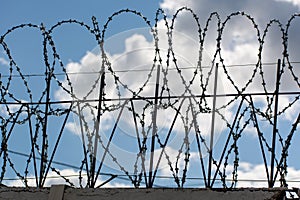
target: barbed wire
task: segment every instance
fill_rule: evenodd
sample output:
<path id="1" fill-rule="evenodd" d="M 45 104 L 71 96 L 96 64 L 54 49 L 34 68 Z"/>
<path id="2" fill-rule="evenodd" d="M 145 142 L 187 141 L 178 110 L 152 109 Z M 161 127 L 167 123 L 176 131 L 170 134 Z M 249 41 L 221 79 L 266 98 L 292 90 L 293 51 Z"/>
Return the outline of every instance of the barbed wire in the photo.
<path id="1" fill-rule="evenodd" d="M 53 161 L 54 164 L 63 166 L 67 167 L 77 170 L 81 169 L 76 166 L 68 164 L 63 162 Z M 238 179 L 239 182 L 267 182 L 267 180 L 263 179 Z M 29 157 L 29 155 L 23 153 L 10 150 L 7 151 L 10 153 L 25 157 Z M 206 178 L 204 177 L 186 177 L 187 180 L 203 180 Z M 123 174 L 113 174 L 119 178 L 120 178 L 128 181 L 127 176 Z M 173 179 L 173 177 L 171 176 L 162 176 L 160 175 L 155 178 L 162 179 Z M 70 175 L 65 175 L 66 178 L 79 177 L 80 175 L 76 174 L 68 174 Z M 4 178 L 3 181 L 9 181 L 20 180 L 19 178 Z M 299 180 L 292 179 L 294 180 L 290 179 L 285 181 L 287 182 L 296 183 L 300 182 L 300 178 Z M 47 179 L 56 179 L 61 178 L 61 176 L 48 176 Z M 112 174 L 107 173 L 103 173 L 100 175 L 107 176 L 112 176 Z M 26 179 L 31 180 L 35 179 L 35 177 L 29 177 Z M 232 179 L 225 179 L 225 181 L 235 181 Z M 222 181 L 222 179 L 215 179 L 218 181 Z M 88 175 L 86 174 L 81 174 L 84 176 Z M 180 179 L 181 179 L 181 177 L 177 177 Z M 125 177 L 126 178 L 121 178 L 121 177 Z M 41 158 L 36 158 L 39 159 Z M 166 186 L 161 186 L 164 187 Z"/>
<path id="2" fill-rule="evenodd" d="M 255 129 L 263 159 L 268 187 L 273 187 L 279 176 L 280 185 L 286 187 L 290 180 L 286 180 L 288 152 L 293 137 L 297 131 L 300 117 L 293 117 L 289 126 L 284 129 L 290 131 L 286 134 L 279 129 L 280 117 L 299 105 L 299 79 L 294 65 L 300 62 L 292 62 L 288 53 L 289 30 L 292 23 L 300 14 L 292 15 L 285 26 L 277 19 L 269 20 L 264 30 L 260 30 L 253 17 L 244 12 L 236 12 L 228 15 L 223 22 L 218 13 L 211 13 L 203 29 L 196 13 L 190 8 L 184 7 L 177 10 L 172 17 L 168 17 L 162 9 L 158 9 L 153 23 L 139 12 L 134 10 L 124 9 L 114 13 L 104 22 L 101 30 L 96 18 L 92 17 L 92 26 L 74 19 L 60 21 L 48 29 L 43 24 L 37 25 L 31 23 L 14 26 L 0 37 L 0 42 L 9 61 L 8 72 L 0 74 L 0 104 L 1 108 L 0 125 L 2 136 L 0 155 L 2 157 L 0 183 L 11 178 L 5 178 L 9 169 L 26 187 L 33 174 L 37 187 L 43 187 L 47 179 L 54 178 L 47 175 L 50 169 L 69 185 L 76 186 L 69 179 L 73 175 L 64 175 L 54 164 L 79 170 L 78 179 L 80 187 L 102 187 L 104 183 L 99 183 L 99 176 L 108 175 L 112 176 L 104 184 L 118 177 L 123 177 L 135 187 L 144 186 L 148 188 L 158 186 L 154 179 L 165 177 L 160 175 L 161 162 L 167 163 L 171 176 L 177 187 L 184 187 L 188 180 L 196 179 L 203 181 L 202 185 L 209 188 L 214 187 L 217 180 L 225 188 L 236 187 L 239 181 L 249 181 L 238 178 L 240 161 L 240 149 L 239 142 L 249 127 Z M 131 14 L 144 22 L 153 38 L 153 61 L 149 69 L 116 69 L 109 57 L 104 46 L 106 34 L 112 21 L 125 14 Z M 80 27 L 93 37 L 101 51 L 97 55 L 99 67 L 98 71 L 68 72 L 65 64 L 57 49 L 53 32 L 66 24 L 72 24 Z M 250 23 L 255 32 L 258 45 L 257 63 L 226 65 L 222 47 L 227 25 L 232 19 L 239 17 L 245 19 Z M 17 64 L 6 41 L 6 37 L 17 30 L 26 28 L 38 31 L 42 37 L 44 73 L 25 74 L 22 67 Z M 174 34 L 177 18 L 185 14 L 193 17 L 197 30 L 198 54 L 196 66 L 181 67 L 179 60 L 174 49 Z M 56 152 L 60 145 L 62 137 L 70 120 L 70 113 L 78 120 L 78 130 L 82 142 L 83 156 L 80 160 L 81 165 L 77 167 L 55 161 Z M 111 146 L 118 133 L 118 129 L 123 119 L 124 113 L 130 113 L 133 119 L 124 119 L 132 122 L 138 146 L 132 172 L 125 166 L 120 155 L 114 153 Z M 273 26 L 277 27 L 282 37 L 282 57 L 276 62 L 263 63 L 263 51 L 269 30 Z M 203 65 L 205 44 L 213 19 L 217 28 L 216 47 L 210 65 Z M 8 142 L 19 131 L 17 127 L 22 127 L 24 134 L 28 134 L 30 141 L 28 154 L 12 151 L 14 145 Z M 228 127 L 221 131 L 228 136 L 220 154 L 213 153 L 217 118 Z M 93 75 L 90 86 L 82 96 L 76 93 L 76 84 L 70 76 Z M 137 89 L 130 88 L 121 73 L 145 73 L 146 77 Z M 235 80 L 230 68 L 239 69 L 250 66 L 255 68 L 242 86 Z M 165 26 L 168 46 L 165 61 L 160 46 L 158 25 L 161 21 Z M 268 78 L 263 66 L 277 66 L 274 92 L 269 90 L 267 82 Z M 199 160 L 198 170 L 202 172 L 202 178 L 189 177 L 192 155 L 196 149 Z M 170 153 L 170 138 L 177 134 L 176 125 L 181 125 L 182 138 L 177 149 Z M 27 157 L 24 173 L 17 169 L 10 154 L 17 154 Z M 103 132 L 103 121 L 106 115 L 118 113 L 111 127 L 108 137 Z M 30 77 L 41 77 L 45 87 L 36 95 L 29 81 Z M 220 72 L 225 77 L 226 83 L 233 91 L 219 94 L 217 87 Z M 121 174 L 103 173 L 104 165 L 108 163 L 108 158 Z M 161 128 L 159 111 L 170 114 L 171 122 Z M 282 92 L 280 85 L 287 84 L 284 75 L 289 75 L 289 81 L 294 84 L 293 91 Z M 210 118 L 210 137 L 201 126 L 201 120 L 207 120 L 207 114 Z M 67 100 L 53 100 L 53 88 L 61 91 Z M 58 120 L 62 123 L 54 135 L 50 123 Z M 290 101 L 279 108 L 278 101 L 284 94 Z M 23 94 L 14 90 L 16 78 L 24 89 Z M 247 92 L 254 83 L 260 86 L 262 92 Z M 179 93 L 172 85 L 174 71 L 178 77 L 175 87 L 183 87 Z M 184 74 L 184 70 L 192 70 L 192 76 L 187 80 Z M 148 88 L 153 89 L 154 96 L 148 96 L 143 93 Z M 256 97 L 260 97 L 266 105 L 261 107 Z M 116 97 L 112 98 L 109 94 L 110 90 L 116 91 Z M 86 186 L 82 185 L 84 176 L 88 177 Z M 159 128 L 164 129 L 166 137 L 158 132 Z M 225 113 L 228 109 L 233 115 L 229 117 Z M 222 99 L 221 105 L 216 104 L 217 99 Z M 210 83 L 214 89 L 209 92 Z M 266 132 L 272 132 L 271 137 Z M 196 145 L 192 142 L 196 139 Z M 54 146 L 51 152 L 50 146 Z M 230 172 L 232 177 L 228 179 Z M 268 129 L 263 128 L 268 125 Z"/>

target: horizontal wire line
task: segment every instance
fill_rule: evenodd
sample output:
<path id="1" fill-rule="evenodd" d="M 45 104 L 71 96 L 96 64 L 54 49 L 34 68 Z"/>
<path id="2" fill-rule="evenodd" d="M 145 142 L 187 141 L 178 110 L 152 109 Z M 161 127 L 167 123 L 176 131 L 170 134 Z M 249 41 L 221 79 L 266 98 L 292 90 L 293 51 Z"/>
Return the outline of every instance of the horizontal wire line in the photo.
<path id="1" fill-rule="evenodd" d="M 70 75 L 92 75 L 101 73 L 99 72 L 91 72 L 87 71 L 85 72 L 79 72 L 61 73 L 55 73 L 52 75 L 59 76 L 63 76 L 67 74 Z M 128 70 L 114 70 L 114 72 L 118 73 L 137 72 L 147 72 L 152 71 L 149 69 L 132 69 Z M 224 67 L 230 67 L 228 68 L 237 67 L 252 67 L 257 65 L 253 63 L 248 63 L 250 64 L 237 64 L 227 65 Z M 44 77 L 47 75 L 43 74 L 22 74 L 23 77 Z M 8 75 L 7 74 L 0 76 L 4 78 L 13 77 L 21 77 L 21 75 L 17 74 Z M 200 67 L 182 67 L 184 68 L 180 68 L 180 70 L 183 70 L 196 69 Z M 278 64 L 273 62 L 271 63 L 262 63 L 263 66 L 274 65 Z M 210 68 L 212 67 L 207 65 L 206 65 L 201 67 L 205 69 Z M 294 62 L 289 62 L 292 64 L 300 64 L 300 61 L 296 61 Z M 175 68 L 169 68 L 169 70 L 178 70 Z M 105 73 L 109 73 L 107 70 Z"/>
<path id="2" fill-rule="evenodd" d="M 300 90 L 299 92 L 293 91 L 289 92 L 278 92 L 280 93 L 271 92 L 267 93 L 263 92 L 251 93 L 245 93 L 237 94 L 239 93 L 225 94 L 219 94 L 215 95 L 209 94 L 199 95 L 195 95 L 167 96 L 159 96 L 158 99 L 173 99 L 195 97 L 195 98 L 218 97 L 225 97 L 246 96 L 265 96 L 278 94 L 279 95 L 300 95 Z M 98 99 L 85 99 L 81 100 L 75 99 L 73 100 L 66 100 L 56 101 L 42 102 L 44 101 L 38 102 L 0 102 L 0 106 L 1 104 L 10 105 L 26 105 L 45 104 L 64 104 L 78 102 L 88 103 L 89 102 L 97 102 L 100 100 Z M 102 101 L 117 101 L 136 100 L 152 100 L 156 98 L 153 96 L 136 96 L 138 97 L 134 97 L 112 98 L 103 98 Z"/>
<path id="3" fill-rule="evenodd" d="M 225 181 L 229 181 L 246 182 L 268 182 L 268 180 L 258 179 L 241 179 L 235 180 L 229 179 L 225 179 Z M 204 178 L 202 177 L 187 177 L 184 179 L 189 180 L 204 180 Z M 121 174 L 105 174 L 103 175 L 109 176 L 113 175 L 118 176 L 115 178 L 127 177 L 127 175 Z M 174 177 L 170 176 L 156 176 L 156 178 L 161 179 L 174 179 Z M 77 174 L 63 175 L 62 173 L 62 176 L 67 178 L 72 177 L 79 177 L 79 175 Z M 47 176 L 47 179 L 54 179 L 61 178 L 61 176 Z M 300 183 L 300 179 L 298 180 L 286 180 L 286 182 L 295 183 Z M 3 180 L 22 180 L 19 178 L 3 178 Z M 35 179 L 35 177 L 27 177 L 26 179 L 30 180 L 31 179 Z M 121 179 L 131 182 L 129 179 Z M 221 181 L 221 179 L 216 179 L 216 181 Z M 88 174 L 83 174 L 80 176 L 84 176 Z M 177 177 L 180 179 L 183 177 Z M 133 176 L 132 174 L 131 176 Z"/>
<path id="4" fill-rule="evenodd" d="M 266 182 L 269 180 L 259 179 L 238 179 L 237 182 Z M 68 167 L 75 169 L 80 169 L 80 168 L 73 165 L 61 162 L 56 161 L 52 161 L 52 163 L 63 166 Z M 122 174 L 105 173 L 101 173 L 101 175 L 109 176 L 114 175 L 115 175 L 120 178 L 123 177 L 128 177 L 128 175 Z M 29 157 L 29 155 L 19 152 L 11 150 L 8 150 L 8 152 L 25 157 Z M 204 178 L 202 177 L 186 177 L 187 180 L 204 180 Z M 174 177 L 170 176 L 156 176 L 156 178 L 161 179 L 174 179 Z M 61 174 L 66 178 L 71 177 L 79 177 L 79 175 L 77 174 L 65 175 Z M 286 182 L 296 183 L 300 183 L 300 177 L 299 180 L 286 180 Z M 22 180 L 19 178 L 5 178 L 2 180 Z M 52 179 L 61 178 L 61 176 L 50 176 L 46 178 Z M 225 181 L 237 181 L 235 180 L 229 179 L 225 179 Z M 25 179 L 35 179 L 35 177 L 28 177 Z M 40 160 L 42 158 L 37 157 L 36 159 Z M 216 179 L 216 181 L 221 181 L 221 179 Z M 134 176 L 134 174 L 129 174 L 130 176 Z M 87 174 L 82 174 L 82 176 L 85 176 Z M 125 180 L 131 181 L 126 178 Z M 179 179 L 182 177 L 178 177 Z"/>

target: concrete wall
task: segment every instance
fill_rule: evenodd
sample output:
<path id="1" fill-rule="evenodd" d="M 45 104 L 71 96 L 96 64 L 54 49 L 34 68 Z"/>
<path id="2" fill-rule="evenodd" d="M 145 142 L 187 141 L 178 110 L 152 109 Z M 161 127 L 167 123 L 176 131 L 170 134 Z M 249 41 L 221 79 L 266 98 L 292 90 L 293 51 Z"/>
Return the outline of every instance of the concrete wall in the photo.
<path id="1" fill-rule="evenodd" d="M 125 199 L 146 200 L 158 199 L 163 200 L 196 200 L 227 199 L 282 199 L 285 194 L 284 189 L 253 189 L 249 188 L 224 191 L 223 189 L 216 189 L 212 190 L 204 189 L 138 189 L 114 188 L 86 189 L 70 188 L 63 186 L 53 186 L 50 188 L 39 189 L 31 188 L 0 188 L 0 199 L 18 199 L 22 200 L 29 199 L 52 200 L 62 200 L 60 199 L 69 200 L 93 200 L 97 199 L 106 200 L 121 200 Z"/>

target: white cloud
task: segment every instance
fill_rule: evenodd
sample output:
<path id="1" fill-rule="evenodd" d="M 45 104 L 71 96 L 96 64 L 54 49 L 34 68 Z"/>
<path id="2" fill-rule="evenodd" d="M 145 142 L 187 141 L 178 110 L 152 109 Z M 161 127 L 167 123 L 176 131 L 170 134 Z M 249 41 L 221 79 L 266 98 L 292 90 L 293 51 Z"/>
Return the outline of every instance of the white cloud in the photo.
<path id="1" fill-rule="evenodd" d="M 27 109 L 26 107 L 16 104 L 1 104 L 0 107 L 0 112 L 3 116 L 8 117 L 13 113 L 18 113 L 16 112 L 21 111 L 20 116 L 25 117 L 27 117 L 28 116 Z M 20 100 L 21 102 L 25 103 L 28 101 L 22 100 Z M 21 108 L 22 106 L 22 110 Z M 20 118 L 19 119 L 20 121 Z"/>
<path id="2" fill-rule="evenodd" d="M 170 14 L 170 13 L 174 13 L 175 12 L 180 8 L 186 6 L 191 6 L 192 1 L 181 0 L 177 1 L 168 0 L 164 0 L 161 4 L 160 2 L 160 8 L 164 9 L 164 11 L 165 11 Z"/>
<path id="3" fill-rule="evenodd" d="M 7 66 L 9 66 L 9 61 L 8 61 L 5 59 L 1 57 L 0 58 L 0 64 Z"/>
<path id="4" fill-rule="evenodd" d="M 62 177 L 62 176 L 66 178 L 69 179 L 70 183 L 74 184 L 74 187 L 80 187 L 79 180 L 79 171 L 76 171 L 72 169 L 62 169 L 64 170 L 59 170 L 59 173 L 63 176 L 58 175 L 55 171 L 49 171 L 44 186 L 47 187 L 51 187 L 51 185 L 63 184 L 70 185 L 70 184 L 65 181 Z M 128 184 L 121 183 L 117 181 L 112 181 L 114 182 L 109 182 L 104 185 L 102 186 L 110 188 L 113 187 L 117 188 L 132 187 L 132 185 Z M 6 186 L 15 187 L 23 187 L 25 186 L 22 180 L 4 180 L 3 182 Z M 27 181 L 28 186 L 35 187 L 36 185 L 35 175 L 30 175 L 27 177 L 28 183 Z M 87 177 L 85 173 L 83 171 L 82 176 L 82 185 L 84 188 L 87 184 Z M 104 182 L 105 178 L 102 181 L 102 177 L 97 179 L 96 186 L 97 186 Z"/>
<path id="5" fill-rule="evenodd" d="M 299 9 L 300 7 L 300 1 L 298 0 L 275 0 L 278 1 L 287 2 L 293 4 L 293 5 L 298 7 Z"/>
<path id="6" fill-rule="evenodd" d="M 265 170 L 265 166 L 262 164 L 257 165 L 249 163 L 244 162 L 240 163 L 239 162 L 238 176 L 239 182 L 238 180 L 237 187 L 268 187 L 267 178 Z M 286 177 L 289 189 L 290 188 L 299 186 L 299 183 L 293 181 L 299 181 L 300 179 L 300 170 L 291 167 L 289 168 L 288 169 L 288 174 Z M 280 185 L 279 178 L 277 175 L 277 181 L 275 185 L 275 187 L 279 187 Z M 227 178 L 231 178 L 230 174 Z"/>
<path id="7" fill-rule="evenodd" d="M 73 122 L 69 122 L 66 124 L 66 128 L 73 133 L 79 136 L 81 135 L 80 131 L 80 127 L 78 125 L 80 124 Z"/>

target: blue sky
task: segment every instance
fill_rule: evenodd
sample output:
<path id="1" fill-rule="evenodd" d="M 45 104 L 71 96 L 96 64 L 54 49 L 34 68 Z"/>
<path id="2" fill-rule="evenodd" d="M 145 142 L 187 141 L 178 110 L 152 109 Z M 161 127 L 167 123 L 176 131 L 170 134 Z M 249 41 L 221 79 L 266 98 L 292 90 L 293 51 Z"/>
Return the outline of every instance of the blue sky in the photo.
<path id="1" fill-rule="evenodd" d="M 106 21 L 108 17 L 117 11 L 125 8 L 129 8 L 134 10 L 138 10 L 151 19 L 155 17 L 155 12 L 159 6 L 159 1 L 152 1 L 144 3 L 135 0 L 131 1 L 97 1 L 95 0 L 86 2 L 82 1 L 39 1 L 32 1 L 25 2 L 13 1 L 6 1 L 2 3 L 0 16 L 1 24 L 0 31 L 2 35 L 10 28 L 16 25 L 27 23 L 39 24 L 43 23 L 47 27 L 53 26 L 53 25 L 62 20 L 75 19 L 82 21 L 92 26 L 91 19 L 93 15 L 101 22 Z M 107 36 L 109 36 L 133 28 L 144 27 L 144 24 L 137 20 L 133 22 L 129 22 L 133 19 L 129 17 L 125 19 L 120 18 L 118 23 L 111 27 L 110 31 Z M 73 56 L 75 52 L 78 60 L 82 56 L 85 51 L 95 47 L 95 44 L 87 41 L 81 43 L 82 51 L 72 51 Z M 26 39 L 26 33 L 22 33 L 24 36 Z"/>
<path id="2" fill-rule="evenodd" d="M 155 11 L 159 8 L 163 8 L 170 19 L 177 9 L 183 6 L 191 7 L 199 17 L 202 26 L 211 12 L 218 11 L 222 20 L 232 12 L 245 11 L 254 17 L 261 31 L 270 19 L 276 18 L 285 23 L 293 13 L 299 12 L 300 3 L 298 1 L 248 0 L 237 2 L 233 0 L 223 1 L 196 0 L 186 1 L 174 1 L 170 0 L 154 1 L 120 0 L 104 1 L 39 1 L 7 1 L 1 4 L 0 13 L 0 36 L 13 26 L 25 23 L 39 24 L 43 23 L 47 29 L 62 20 L 73 19 L 85 22 L 88 26 L 92 26 L 91 16 L 96 16 L 101 30 L 108 17 L 118 10 L 126 8 L 139 11 L 154 24 Z M 123 15 L 118 17 L 111 23 L 106 35 L 108 57 L 113 63 L 116 70 L 145 69 L 153 57 L 153 42 L 149 37 L 149 30 L 142 21 L 131 15 Z M 52 35 L 56 43 L 56 47 L 68 72 L 73 73 L 97 70 L 99 66 L 96 61 L 95 52 L 96 40 L 80 28 L 67 25 L 62 28 L 57 28 Z M 230 65 L 256 63 L 258 46 L 255 40 L 256 34 L 245 21 L 232 19 L 224 33 L 224 40 L 222 48 L 226 64 Z M 30 29 L 22 29 L 9 34 L 5 40 L 11 51 L 12 55 L 24 74 L 42 74 L 44 69 L 42 50 L 42 36 L 37 32 Z M 258 139 L 252 126 L 243 133 L 243 138 L 239 142 L 240 148 L 241 178 L 264 179 L 262 160 L 259 150 Z M 178 54 L 185 59 L 179 62 L 183 65 L 192 66 L 196 63 L 197 47 L 196 27 L 188 16 L 184 15 L 176 21 L 177 39 L 174 46 Z M 68 121 L 67 128 L 63 135 L 55 160 L 73 165 L 79 166 L 82 160 L 82 153 L 81 140 L 78 134 L 79 123 L 75 116 Z M 133 123 L 126 120 L 130 117 L 130 112 L 125 112 L 121 119 L 118 131 L 119 137 L 115 137 L 112 147 L 115 152 L 119 153 L 120 160 L 124 162 L 136 154 L 135 139 L 131 134 Z M 271 28 L 270 33 L 266 41 L 263 62 L 275 63 L 272 67 L 276 66 L 276 61 L 282 54 L 280 35 L 276 30 Z M 16 128 L 9 141 L 12 150 L 25 153 L 30 149 L 29 135 L 23 133 L 24 127 L 21 125 Z M 300 180 L 300 163 L 297 155 L 300 149 L 296 144 L 300 137 L 296 134 L 290 151 L 289 164 L 292 179 Z M 76 76 L 73 80 L 75 90 L 79 96 L 83 96 L 94 81 L 92 76 Z M 290 33 L 289 50 L 292 61 L 297 61 L 299 39 L 298 24 L 296 23 Z M 281 119 L 280 131 L 289 130 L 299 111 L 299 101 Z M 28 78 L 29 87 L 34 91 L 34 99 L 38 99 L 44 86 L 44 78 L 38 76 Z M 124 74 L 119 73 L 119 77 L 124 77 L 131 88 L 138 88 L 148 75 Z M 204 61 L 210 63 L 213 56 L 215 45 L 215 34 L 212 30 L 208 35 Z M 216 130 L 220 136 L 215 141 L 215 151 L 218 156 L 226 138 L 226 132 L 219 118 Z M 240 87 L 244 84 L 253 68 L 244 69 L 243 74 L 233 68 L 229 70 L 235 80 Z M 192 177 L 201 177 L 195 146 L 191 154 L 191 166 L 188 173 Z M 113 111 L 111 116 L 105 116 L 101 134 L 108 136 L 118 113 Z M 24 88 L 17 85 L 23 83 L 16 79 L 11 88 L 18 99 L 29 100 Z M 178 152 L 176 140 L 182 140 L 182 125 L 175 128 L 174 135 L 171 139 L 174 149 L 168 149 L 169 153 L 174 155 Z M 162 132 L 167 130 L 163 123 L 169 124 L 175 114 L 170 111 L 160 113 Z M 287 91 L 300 89 L 287 74 L 282 85 L 282 90 Z M 59 100 L 71 98 L 56 86 L 52 87 L 51 99 Z M 8 74 L 8 59 L 2 48 L 0 54 L 0 65 L 2 74 Z M 274 68 L 266 67 L 268 88 L 272 91 L 274 87 Z M 52 119 L 48 131 L 56 133 L 60 130 L 61 119 Z M 24 169 L 21 164 L 26 162 L 26 158 L 14 155 L 10 155 L 21 173 Z M 232 92 L 233 88 L 225 81 L 220 83 L 219 92 Z M 173 92 L 179 95 L 181 88 L 176 83 L 176 75 L 172 74 Z M 68 174 L 78 174 L 77 170 L 57 165 L 57 168 Z M 128 186 L 130 182 L 117 179 L 112 182 L 110 186 Z M 163 50 L 167 49 L 167 41 L 162 31 L 160 37 L 160 46 Z M 224 115 L 232 119 L 231 115 L 237 107 L 236 103 L 226 111 Z M 191 187 L 203 186 L 203 183 L 189 181 L 186 186 Z M 262 118 L 262 126 L 269 140 L 269 128 Z M 210 129 L 204 124 L 209 116 L 203 115 L 204 122 L 200 120 L 204 132 Z M 258 84 L 253 84 L 248 91 L 262 91 Z M 264 109 L 265 101 L 258 98 L 256 102 L 258 107 Z M 169 182 L 163 179 L 157 181 L 157 185 L 169 186 Z M 113 169 L 104 168 L 104 172 L 112 172 L 121 173 L 114 165 Z M 281 98 L 282 108 L 290 102 L 290 98 Z M 160 175 L 171 176 L 170 172 L 165 168 L 160 171 Z M 13 178 L 15 175 L 11 169 L 7 171 L 6 178 Z M 65 77 L 59 77 L 63 84 L 67 83 Z M 296 72 L 299 76 L 299 65 L 295 65 Z M 253 186 L 261 186 L 256 183 L 244 183 Z M 164 23 L 160 20 L 159 27 L 162 29 Z M 152 92 L 154 87 L 151 85 L 147 88 Z M 132 168 L 133 163 L 123 165 Z M 48 184 L 56 183 L 50 179 Z M 10 183 L 20 185 L 19 181 Z M 171 179 L 171 186 L 176 186 Z M 189 77 L 189 72 L 183 75 Z M 130 95 L 124 90 L 124 95 Z M 101 177 L 101 182 L 107 177 Z M 55 140 L 55 136 L 48 141 Z M 49 144 L 52 149 L 54 144 Z M 195 145 L 195 139 L 191 143 Z M 107 79 L 108 83 L 113 80 Z"/>
<path id="3" fill-rule="evenodd" d="M 82 2 L 84 1 L 50 1 L 37 1 L 21 2 L 15 1 L 3 2 L 1 8 L 1 30 L 5 30 L 10 27 L 14 24 L 18 24 L 26 22 L 37 23 L 37 24 L 42 22 L 48 25 L 53 24 L 60 20 L 72 18 L 73 19 L 79 19 L 86 22 L 91 19 L 91 16 L 95 16 L 100 20 L 104 20 L 114 12 L 124 8 L 129 8 L 141 11 L 146 16 L 150 17 L 154 16 L 156 10 L 159 6 L 159 1 L 153 1 L 145 3 L 136 0 L 122 1 L 94 1 Z M 125 25 L 120 24 L 121 27 Z"/>

